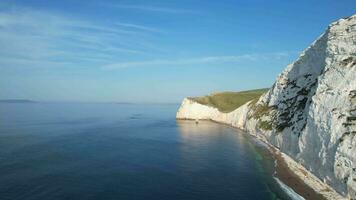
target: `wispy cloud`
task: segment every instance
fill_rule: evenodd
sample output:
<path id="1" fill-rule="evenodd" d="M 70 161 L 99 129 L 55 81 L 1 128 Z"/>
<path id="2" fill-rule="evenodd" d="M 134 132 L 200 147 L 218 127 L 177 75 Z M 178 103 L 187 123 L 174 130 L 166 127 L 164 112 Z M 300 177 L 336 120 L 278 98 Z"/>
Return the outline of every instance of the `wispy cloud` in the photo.
<path id="1" fill-rule="evenodd" d="M 119 21 L 110 23 L 101 23 L 97 21 L 89 21 L 66 16 L 60 13 L 55 14 L 44 11 L 26 8 L 12 7 L 8 9 L 0 9 L 0 66 L 3 67 L 34 67 L 87 66 L 97 66 L 109 70 L 135 67 L 170 66 L 187 66 L 191 64 L 202 64 L 233 63 L 246 60 L 280 59 L 290 55 L 287 53 L 244 54 L 242 55 L 208 56 L 180 59 L 154 59 L 150 60 L 126 62 L 118 61 L 127 59 L 130 55 L 132 60 L 143 55 L 149 54 L 153 51 L 159 51 L 159 44 L 148 41 L 145 38 L 165 32 L 160 29 L 140 24 Z M 170 9 L 158 7 L 118 5 L 126 8 L 135 9 L 146 9 L 151 11 L 164 12 L 173 12 L 178 13 L 189 12 L 189 10 Z M 151 55 L 157 55 L 157 52 Z"/>
<path id="2" fill-rule="evenodd" d="M 150 51 L 149 46 L 145 38 L 160 30 L 150 27 L 131 23 L 117 22 L 107 24 L 94 21 L 81 20 L 59 14 L 55 14 L 43 11 L 19 7 L 10 7 L 7 9 L 4 8 L 0 10 L 0 65 L 13 66 L 45 66 L 62 64 L 67 65 L 70 63 L 74 64 L 79 62 L 92 61 L 104 61 L 109 62 L 118 55 L 140 55 Z"/>
<path id="3" fill-rule="evenodd" d="M 126 68 L 139 67 L 144 67 L 167 66 L 181 66 L 195 64 L 203 64 L 226 63 L 233 63 L 243 61 L 250 61 L 273 60 L 278 60 L 289 57 L 291 54 L 291 52 L 276 52 L 272 53 L 248 54 L 239 55 L 225 56 L 212 56 L 192 58 L 182 59 L 171 59 L 173 60 L 160 59 L 144 61 L 128 62 L 113 63 L 102 67 L 103 69 L 110 70 Z"/>
<path id="4" fill-rule="evenodd" d="M 116 22 L 115 25 L 122 27 L 134 29 L 146 31 L 155 32 L 162 32 L 162 30 L 155 28 L 145 26 L 141 25 L 126 23 L 124 23 Z"/>
<path id="5" fill-rule="evenodd" d="M 133 5 L 119 4 L 115 4 L 110 6 L 112 6 L 112 7 L 128 9 L 144 11 L 153 12 L 157 12 L 175 14 L 195 14 L 200 13 L 200 12 L 196 10 L 182 9 L 175 8 L 161 7 L 154 6 L 148 5 Z"/>

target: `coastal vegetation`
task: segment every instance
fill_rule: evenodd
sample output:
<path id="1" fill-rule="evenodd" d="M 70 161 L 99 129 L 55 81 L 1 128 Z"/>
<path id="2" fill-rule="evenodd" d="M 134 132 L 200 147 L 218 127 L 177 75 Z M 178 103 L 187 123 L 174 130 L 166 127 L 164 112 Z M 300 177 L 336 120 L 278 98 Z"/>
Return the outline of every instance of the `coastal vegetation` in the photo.
<path id="1" fill-rule="evenodd" d="M 249 105 L 251 111 L 249 114 L 248 119 L 254 118 L 254 119 L 258 120 L 258 127 L 263 130 L 268 131 L 272 130 L 275 125 L 273 118 L 273 114 L 272 114 L 276 109 L 275 107 L 271 107 L 266 104 L 258 104 L 258 102 L 257 100 L 253 100 Z"/>
<path id="2" fill-rule="evenodd" d="M 266 88 L 262 88 L 264 89 L 259 89 L 246 91 L 236 92 L 226 92 L 216 93 L 206 96 L 200 97 L 196 97 L 188 98 L 199 103 L 205 105 L 217 108 L 220 112 L 224 112 L 227 113 L 232 111 L 236 109 L 244 104 L 249 101 L 257 99 L 263 94 L 269 90 Z"/>

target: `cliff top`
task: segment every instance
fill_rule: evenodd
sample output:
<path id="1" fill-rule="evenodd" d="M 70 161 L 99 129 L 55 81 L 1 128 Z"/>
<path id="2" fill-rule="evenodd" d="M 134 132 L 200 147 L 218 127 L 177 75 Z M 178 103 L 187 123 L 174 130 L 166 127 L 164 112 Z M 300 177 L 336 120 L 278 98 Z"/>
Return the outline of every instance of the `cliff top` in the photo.
<path id="1" fill-rule="evenodd" d="M 219 111 L 224 112 L 230 112 L 236 109 L 241 106 L 247 102 L 258 98 L 264 93 L 268 91 L 267 87 L 262 89 L 259 89 L 246 91 L 236 92 L 226 92 L 214 93 L 210 95 L 201 97 L 190 97 L 189 99 L 197 102 L 201 104 L 213 107 L 218 109 Z"/>

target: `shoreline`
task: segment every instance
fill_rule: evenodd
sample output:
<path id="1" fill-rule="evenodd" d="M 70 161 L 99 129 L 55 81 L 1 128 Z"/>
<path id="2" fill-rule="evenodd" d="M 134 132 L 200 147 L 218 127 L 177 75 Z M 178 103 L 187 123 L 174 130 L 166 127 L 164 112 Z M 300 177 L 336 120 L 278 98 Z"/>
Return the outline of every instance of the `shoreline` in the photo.
<path id="1" fill-rule="evenodd" d="M 328 185 L 323 182 L 313 174 L 306 169 L 301 165 L 287 155 L 281 152 L 273 147 L 273 153 L 277 162 L 276 170 L 277 176 L 282 181 L 296 192 L 302 196 L 306 199 L 317 200 L 346 200 L 349 198 L 344 197 L 338 193 L 332 188 Z"/>
<path id="2" fill-rule="evenodd" d="M 279 152 L 274 149 L 270 149 L 270 151 L 275 159 L 276 163 L 275 169 L 276 177 L 295 192 L 307 200 L 309 199 L 314 200 L 329 200 L 326 198 L 321 194 L 317 192 L 312 188 L 307 185 L 304 181 L 289 168 L 287 163 L 286 162 L 286 161 L 281 154 L 281 152 Z"/>
<path id="3" fill-rule="evenodd" d="M 347 198 L 342 196 L 338 193 L 332 188 L 328 185 L 324 183 L 318 178 L 294 160 L 266 141 L 244 130 L 226 123 L 216 121 L 209 119 L 199 119 L 205 121 L 209 121 L 220 124 L 229 126 L 230 127 L 241 130 L 245 132 L 257 140 L 267 145 L 267 150 L 271 153 L 273 157 L 276 162 L 275 171 L 275 176 L 281 181 L 295 192 L 307 200 L 347 200 Z M 192 121 L 196 121 L 193 119 L 178 119 L 176 120 Z"/>

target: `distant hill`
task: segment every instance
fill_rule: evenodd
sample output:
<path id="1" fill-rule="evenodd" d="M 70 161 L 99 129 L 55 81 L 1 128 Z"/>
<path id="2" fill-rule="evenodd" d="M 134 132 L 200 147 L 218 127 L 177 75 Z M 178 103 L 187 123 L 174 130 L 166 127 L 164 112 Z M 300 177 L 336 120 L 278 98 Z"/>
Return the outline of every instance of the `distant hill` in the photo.
<path id="1" fill-rule="evenodd" d="M 35 101 L 23 99 L 5 99 L 1 100 L 0 98 L 0 103 L 38 103 Z"/>
<path id="2" fill-rule="evenodd" d="M 219 111 L 224 112 L 230 112 L 236 109 L 241 106 L 247 102 L 258 98 L 264 93 L 268 91 L 268 88 L 262 88 L 264 89 L 259 89 L 246 91 L 236 92 L 225 92 L 215 93 L 207 96 L 199 97 L 192 97 L 188 98 L 190 99 L 204 105 L 207 105 L 213 107 L 218 108 Z"/>

